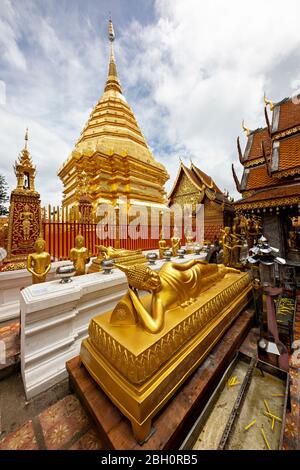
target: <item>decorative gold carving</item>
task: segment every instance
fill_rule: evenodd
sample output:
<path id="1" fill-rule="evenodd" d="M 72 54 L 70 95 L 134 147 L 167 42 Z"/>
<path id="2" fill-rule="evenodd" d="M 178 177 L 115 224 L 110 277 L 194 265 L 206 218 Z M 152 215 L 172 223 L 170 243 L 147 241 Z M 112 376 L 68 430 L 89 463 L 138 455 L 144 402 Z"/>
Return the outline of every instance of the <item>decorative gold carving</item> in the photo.
<path id="1" fill-rule="evenodd" d="M 246 210 L 262 208 L 277 207 L 282 206 L 286 206 L 300 203 L 300 194 L 299 196 L 295 196 L 286 198 L 278 198 L 267 200 L 248 202 L 250 203 L 236 203 L 235 207 L 236 205 L 237 210 Z"/>
<path id="2" fill-rule="evenodd" d="M 246 168 L 258 165 L 258 164 L 265 163 L 265 159 L 262 157 L 263 158 L 258 158 L 248 161 L 247 161 L 242 165 Z"/>
<path id="3" fill-rule="evenodd" d="M 279 132 L 273 135 L 272 138 L 275 140 L 277 140 L 285 137 L 298 132 L 300 131 L 300 126 L 296 126 L 294 127 L 289 129 L 281 132 Z"/>

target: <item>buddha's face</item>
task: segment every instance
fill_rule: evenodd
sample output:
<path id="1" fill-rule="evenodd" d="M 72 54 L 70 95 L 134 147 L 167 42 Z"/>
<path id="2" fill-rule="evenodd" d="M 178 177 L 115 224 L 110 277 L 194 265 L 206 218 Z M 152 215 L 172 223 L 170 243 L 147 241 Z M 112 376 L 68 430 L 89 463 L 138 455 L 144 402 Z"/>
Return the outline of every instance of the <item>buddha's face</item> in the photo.
<path id="1" fill-rule="evenodd" d="M 84 239 L 83 236 L 77 236 L 76 239 L 76 246 L 79 248 L 83 247 L 84 243 Z"/>
<path id="2" fill-rule="evenodd" d="M 231 231 L 230 227 L 225 227 L 225 229 L 224 230 L 226 235 L 229 235 L 230 233 L 230 229 Z"/>
<path id="3" fill-rule="evenodd" d="M 158 273 L 148 268 L 143 284 L 144 284 L 144 288 L 147 290 L 154 291 L 158 289 L 160 287 L 161 283 L 160 277 Z"/>
<path id="4" fill-rule="evenodd" d="M 40 253 L 44 251 L 45 247 L 45 241 L 43 240 L 38 240 L 35 242 L 35 246 L 36 252 Z"/>

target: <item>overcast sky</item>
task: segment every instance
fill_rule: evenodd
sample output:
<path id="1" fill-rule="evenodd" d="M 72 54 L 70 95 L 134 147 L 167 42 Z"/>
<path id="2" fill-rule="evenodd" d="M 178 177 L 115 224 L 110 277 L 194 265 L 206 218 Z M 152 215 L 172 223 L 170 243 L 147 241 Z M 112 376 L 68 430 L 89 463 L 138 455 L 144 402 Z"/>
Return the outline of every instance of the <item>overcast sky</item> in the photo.
<path id="1" fill-rule="evenodd" d="M 300 91 L 300 35 L 299 30 L 300 4 L 299 0 L 253 0 L 249 2 L 238 2 L 234 0 L 126 0 L 0 0 L 0 172 L 6 176 L 11 189 L 16 185 L 13 164 L 24 144 L 25 127 L 29 127 L 29 149 L 38 171 L 36 185 L 44 204 L 61 202 L 62 186 L 55 173 L 70 153 L 93 107 L 102 94 L 108 67 L 107 20 L 111 12 L 116 36 L 116 58 L 124 95 L 131 107 L 156 159 L 164 163 L 171 176 L 166 188 L 170 189 L 177 172 L 180 156 L 188 165 L 190 157 L 205 172 L 212 176 L 221 189 L 227 188 L 233 196 L 237 196 L 231 174 L 231 162 L 235 163 L 239 176 L 241 172 L 236 150 L 236 136 L 242 136 L 241 122 L 244 117 L 246 125 L 252 129 L 265 125 L 263 113 L 263 93 L 276 102 Z"/>

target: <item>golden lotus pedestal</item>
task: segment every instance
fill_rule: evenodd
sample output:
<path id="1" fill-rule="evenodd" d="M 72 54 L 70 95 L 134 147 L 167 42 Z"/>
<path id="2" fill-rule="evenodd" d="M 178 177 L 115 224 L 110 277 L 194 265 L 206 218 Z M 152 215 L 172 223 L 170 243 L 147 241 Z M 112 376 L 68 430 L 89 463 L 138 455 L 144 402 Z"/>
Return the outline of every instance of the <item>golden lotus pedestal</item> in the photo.
<path id="1" fill-rule="evenodd" d="M 134 436 L 138 442 L 143 443 L 151 433 L 151 420 L 199 365 L 235 319 L 248 303 L 251 297 L 251 286 L 248 274 L 228 274 L 219 282 L 206 291 L 193 303 L 185 307 L 177 307 L 167 312 L 164 329 L 158 334 L 149 334 L 138 325 L 126 326 L 113 326 L 110 322 L 111 311 L 92 320 L 89 329 L 89 338 L 83 341 L 80 354 L 81 360 L 90 374 L 110 399 L 131 422 Z M 143 299 L 147 305 L 150 295 Z"/>

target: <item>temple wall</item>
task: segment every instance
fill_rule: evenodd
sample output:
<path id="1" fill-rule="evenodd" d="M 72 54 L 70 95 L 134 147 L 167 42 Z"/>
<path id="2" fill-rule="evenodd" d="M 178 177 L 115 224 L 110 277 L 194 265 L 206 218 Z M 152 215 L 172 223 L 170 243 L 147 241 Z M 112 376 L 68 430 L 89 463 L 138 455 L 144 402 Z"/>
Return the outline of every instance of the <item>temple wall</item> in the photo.
<path id="1" fill-rule="evenodd" d="M 19 269 L 19 270 L 0 272 L 0 326 L 7 322 L 11 322 L 18 319 L 20 315 L 20 291 L 32 284 L 32 275 L 25 269 Z M 55 272 L 57 267 L 66 264 L 66 261 L 52 263 L 51 269 L 47 276 L 47 281 L 52 281 L 55 277 Z"/>
<path id="2" fill-rule="evenodd" d="M 204 236 L 206 240 L 210 240 L 213 243 L 216 237 L 219 241 L 221 234 L 221 228 L 223 228 L 223 211 L 220 204 L 218 204 L 206 198 L 204 204 Z"/>

